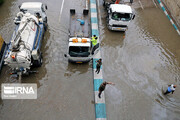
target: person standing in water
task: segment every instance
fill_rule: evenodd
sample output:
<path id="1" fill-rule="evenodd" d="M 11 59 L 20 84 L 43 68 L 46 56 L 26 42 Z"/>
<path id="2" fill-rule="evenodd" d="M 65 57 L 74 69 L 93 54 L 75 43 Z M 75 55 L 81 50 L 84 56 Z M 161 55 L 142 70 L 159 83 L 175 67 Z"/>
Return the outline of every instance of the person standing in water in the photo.
<path id="1" fill-rule="evenodd" d="M 164 94 L 165 95 L 166 95 L 172 92 L 172 95 L 174 93 L 176 86 L 177 85 L 170 84 L 172 85 L 168 85 L 168 88 Z"/>

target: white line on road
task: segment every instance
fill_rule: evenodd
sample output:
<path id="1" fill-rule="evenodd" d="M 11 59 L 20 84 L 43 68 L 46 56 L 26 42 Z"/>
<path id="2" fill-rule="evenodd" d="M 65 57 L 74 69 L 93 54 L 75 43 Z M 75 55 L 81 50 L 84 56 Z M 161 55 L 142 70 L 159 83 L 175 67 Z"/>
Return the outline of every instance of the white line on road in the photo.
<path id="1" fill-rule="evenodd" d="M 59 24 L 60 22 L 60 21 L 63 9 L 64 4 L 64 0 L 63 0 L 61 6 L 59 17 Z"/>
<path id="2" fill-rule="evenodd" d="M 97 7 L 98 6 L 99 18 L 99 23 L 102 24 L 101 18 L 100 5 L 99 0 L 97 0 L 97 5 L 98 3 Z"/>
<path id="3" fill-rule="evenodd" d="M 140 0 L 139 0 L 139 4 L 140 4 L 142 9 L 144 9 L 142 4 Z"/>

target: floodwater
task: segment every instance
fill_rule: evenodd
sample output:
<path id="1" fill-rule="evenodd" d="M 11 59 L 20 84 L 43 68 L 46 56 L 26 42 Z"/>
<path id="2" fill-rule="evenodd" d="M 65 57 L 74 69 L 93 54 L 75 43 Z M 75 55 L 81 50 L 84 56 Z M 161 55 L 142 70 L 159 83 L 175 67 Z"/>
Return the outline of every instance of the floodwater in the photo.
<path id="1" fill-rule="evenodd" d="M 62 5 L 62 0 L 37 0 L 47 4 L 48 8 L 47 12 L 48 19 L 48 23 L 49 27 L 45 34 L 42 44 L 43 60 L 43 64 L 41 68 L 33 69 L 40 72 L 37 74 L 32 74 L 28 77 L 23 77 L 22 80 L 23 83 L 37 83 L 38 87 L 38 100 L 0 100 L 0 120 L 42 120 L 58 120 L 56 119 L 65 120 L 78 120 L 93 119 L 95 118 L 93 99 L 94 101 L 93 86 L 92 67 L 92 63 L 85 64 L 81 65 L 68 64 L 68 60 L 63 57 L 67 50 L 69 19 L 70 14 L 69 13 L 70 8 L 74 8 L 77 9 L 77 12 L 82 12 L 81 8 L 85 6 L 85 2 L 82 0 L 65 0 L 63 7 L 62 12 L 60 12 Z M 27 0 L 5 0 L 5 2 L 0 8 L 0 33 L 6 41 L 9 41 L 13 32 L 14 27 L 13 19 L 18 11 L 18 7 L 21 3 Z M 6 65 L 2 71 L 0 77 L 0 83 L 9 82 L 18 82 L 9 76 L 9 69 Z"/>
<path id="2" fill-rule="evenodd" d="M 141 9 L 138 2 L 134 1 L 133 5 L 136 17 L 129 26 L 129 30 L 125 33 L 114 32 L 107 30 L 105 20 L 105 11 L 102 6 L 102 1 L 100 1 L 100 20 L 101 48 L 103 63 L 103 76 L 104 80 L 114 82 L 116 86 L 107 86 L 105 93 L 106 93 L 106 98 L 107 116 L 108 120 L 164 120 L 168 119 L 173 120 L 180 120 L 180 91 L 179 87 L 180 47 L 180 38 L 162 11 L 162 10 L 152 4 Z M 43 59 L 43 63 L 42 67 L 34 69 L 40 72 L 37 74 L 33 74 L 28 77 L 23 77 L 22 82 L 25 83 L 38 83 L 38 100 L 0 100 L 0 120 L 38 120 L 42 119 L 47 120 L 54 120 L 58 119 L 63 120 L 93 120 L 95 119 L 93 83 L 92 70 L 92 63 L 84 64 L 83 65 L 69 64 L 64 57 L 64 53 L 67 51 L 67 47 L 69 20 L 69 8 L 76 8 L 78 12 L 83 12 L 81 8 L 85 6 L 84 0 L 64 0 L 64 7 L 61 5 L 63 0 L 37 0 L 47 4 L 48 8 L 47 12 L 49 27 L 45 34 L 42 45 Z M 18 11 L 18 5 L 26 0 L 5 0 L 5 3 L 0 8 L 0 33 L 6 41 L 10 40 L 14 28 L 13 19 Z M 9 68 L 5 66 L 0 75 L 0 83 L 9 82 L 18 82 L 9 76 Z M 161 93 L 166 89 L 167 85 L 172 83 L 177 85 L 177 88 L 173 95 L 172 94 L 165 96 Z M 63 11 L 61 12 L 61 6 Z"/>
<path id="3" fill-rule="evenodd" d="M 107 86 L 105 93 L 106 97 L 107 115 L 108 120 L 176 120 L 180 120 L 180 90 L 178 86 L 173 95 L 171 94 L 164 97 L 163 93 L 167 88 L 167 84 L 172 84 L 180 85 L 180 77 L 179 75 L 180 71 L 179 66 L 180 68 L 180 37 L 175 30 L 161 9 L 157 7 L 152 3 L 147 5 L 146 1 L 140 0 L 142 1 L 143 9 L 139 4 L 138 6 L 139 2 L 137 2 L 132 5 L 135 11 L 136 17 L 132 22 L 129 27 L 128 31 L 125 33 L 114 32 L 107 30 L 105 18 L 106 16 L 105 11 L 102 6 L 102 3 L 100 2 L 100 19 L 101 24 L 100 28 L 101 38 L 101 44 L 103 64 L 103 77 L 105 81 L 109 81 L 115 83 L 115 86 Z"/>

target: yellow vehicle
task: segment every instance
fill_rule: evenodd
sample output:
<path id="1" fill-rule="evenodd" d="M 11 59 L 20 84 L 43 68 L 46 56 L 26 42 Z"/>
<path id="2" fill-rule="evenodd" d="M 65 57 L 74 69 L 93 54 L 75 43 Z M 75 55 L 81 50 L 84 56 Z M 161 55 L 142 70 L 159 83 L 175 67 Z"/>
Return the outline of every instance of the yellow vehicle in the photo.
<path id="1" fill-rule="evenodd" d="M 0 36 L 0 69 L 1 71 L 4 61 L 4 57 L 6 52 L 7 46 L 1 35 Z"/>

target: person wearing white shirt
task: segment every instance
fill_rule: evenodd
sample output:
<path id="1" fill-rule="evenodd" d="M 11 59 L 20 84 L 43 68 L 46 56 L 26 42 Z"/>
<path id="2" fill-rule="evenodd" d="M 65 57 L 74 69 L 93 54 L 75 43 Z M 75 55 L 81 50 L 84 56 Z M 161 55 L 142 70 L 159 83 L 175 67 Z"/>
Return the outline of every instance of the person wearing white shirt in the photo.
<path id="1" fill-rule="evenodd" d="M 176 86 L 177 85 L 170 84 L 172 85 L 168 85 L 168 88 L 164 94 L 164 95 L 168 94 L 172 92 L 172 95 L 175 90 Z"/>

